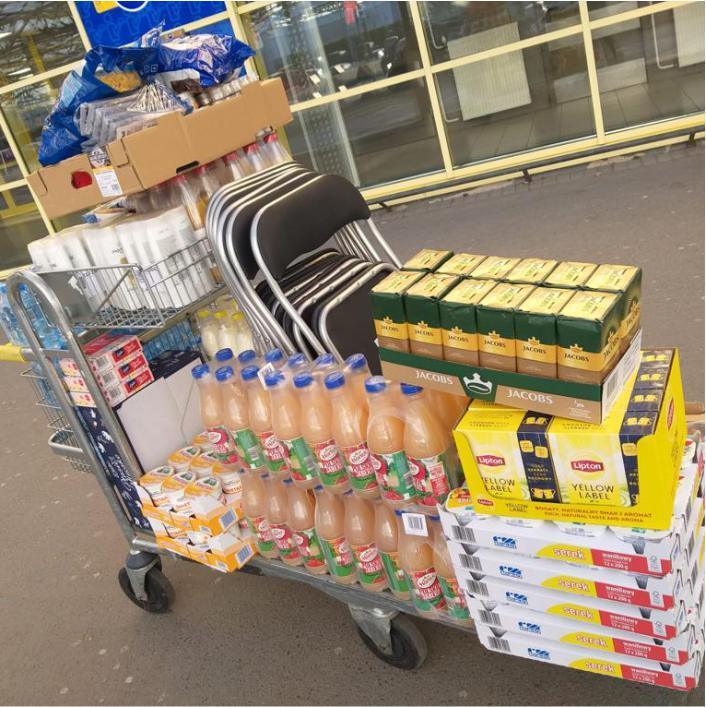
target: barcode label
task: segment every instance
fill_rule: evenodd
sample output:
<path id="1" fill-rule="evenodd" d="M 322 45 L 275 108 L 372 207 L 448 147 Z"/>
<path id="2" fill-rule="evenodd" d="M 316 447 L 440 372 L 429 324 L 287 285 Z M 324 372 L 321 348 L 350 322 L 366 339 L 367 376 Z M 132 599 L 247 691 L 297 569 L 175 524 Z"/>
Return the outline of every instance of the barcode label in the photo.
<path id="1" fill-rule="evenodd" d="M 261 367 L 258 372 L 258 378 L 263 388 L 267 389 L 265 382 L 265 376 L 276 371 L 276 367 L 271 363 L 267 363 Z"/>
<path id="2" fill-rule="evenodd" d="M 236 520 L 235 512 L 231 509 L 222 516 L 221 517 L 219 522 L 224 531 L 225 530 L 232 525 Z"/>
<path id="3" fill-rule="evenodd" d="M 247 545 L 237 552 L 236 557 L 238 564 L 242 566 L 252 555 L 252 551 L 251 546 Z"/>
<path id="4" fill-rule="evenodd" d="M 467 588 L 470 594 L 475 595 L 486 597 L 490 596 L 488 588 L 484 583 L 473 580 L 466 580 Z"/>
<path id="5" fill-rule="evenodd" d="M 508 653 L 511 652 L 509 641 L 508 640 L 490 636 L 489 639 L 489 644 L 491 649 Z"/>
<path id="6" fill-rule="evenodd" d="M 622 382 L 622 378 L 620 378 L 616 375 L 612 376 L 609 376 L 605 382 L 604 393 L 604 399 L 607 401 L 611 401 L 613 397 L 616 388 L 618 384 Z"/>
<path id="7" fill-rule="evenodd" d="M 695 562 L 691 572 L 691 587 L 695 587 L 699 572 L 699 563 Z"/>
<path id="8" fill-rule="evenodd" d="M 693 551 L 696 537 L 693 533 L 689 538 L 688 542 L 687 555 L 687 559 L 690 560 L 692 556 Z"/>
<path id="9" fill-rule="evenodd" d="M 99 380 L 104 387 L 110 387 L 119 381 L 118 380 L 117 376 L 114 371 L 110 371 L 99 376 Z"/>
<path id="10" fill-rule="evenodd" d="M 453 539 L 458 541 L 474 543 L 476 542 L 475 534 L 471 528 L 464 527 L 453 525 L 451 527 Z"/>
<path id="11" fill-rule="evenodd" d="M 413 535 L 427 537 L 428 533 L 425 515 L 417 513 L 402 513 L 401 515 L 405 532 L 409 535 Z"/>
<path id="12" fill-rule="evenodd" d="M 501 619 L 499 615 L 493 612 L 481 609 L 479 611 L 480 617 L 482 622 L 489 625 L 497 626 L 501 626 Z"/>
<path id="13" fill-rule="evenodd" d="M 463 554 L 459 556 L 462 566 L 467 569 L 475 570 L 480 571 L 482 567 L 481 561 L 477 558 L 473 556 Z"/>

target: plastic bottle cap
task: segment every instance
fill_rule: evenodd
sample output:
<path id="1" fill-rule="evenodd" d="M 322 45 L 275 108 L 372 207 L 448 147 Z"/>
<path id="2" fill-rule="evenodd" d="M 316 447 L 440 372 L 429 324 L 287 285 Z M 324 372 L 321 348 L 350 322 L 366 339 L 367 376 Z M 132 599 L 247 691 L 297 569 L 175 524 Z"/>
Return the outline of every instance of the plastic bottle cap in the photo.
<path id="1" fill-rule="evenodd" d="M 207 170 L 207 166 L 205 165 L 200 165 L 194 169 L 194 173 L 199 176 L 205 174 Z"/>
<path id="2" fill-rule="evenodd" d="M 400 383 L 401 392 L 405 395 L 413 395 L 419 393 L 424 389 L 422 387 L 410 384 L 404 383 Z"/>
<path id="3" fill-rule="evenodd" d="M 266 352 L 264 355 L 264 360 L 269 363 L 274 363 L 282 360 L 284 356 L 280 348 L 276 348 Z"/>
<path id="4" fill-rule="evenodd" d="M 287 365 L 292 368 L 295 368 L 303 365 L 307 362 L 304 354 L 300 353 L 295 353 L 290 356 L 287 361 Z"/>
<path id="5" fill-rule="evenodd" d="M 216 311 L 213 315 L 215 319 L 220 319 L 225 317 L 225 312 L 221 311 Z"/>
<path id="6" fill-rule="evenodd" d="M 265 383 L 267 387 L 273 387 L 282 381 L 284 381 L 284 375 L 278 371 L 274 371 L 276 372 L 271 372 L 265 375 Z"/>
<path id="7" fill-rule="evenodd" d="M 346 365 L 350 368 L 354 370 L 367 366 L 367 361 L 365 356 L 361 353 L 351 354 L 345 361 Z"/>
<path id="8" fill-rule="evenodd" d="M 210 373 L 210 367 L 206 364 L 202 364 L 197 366 L 192 369 L 192 377 L 197 380 L 201 379 L 201 378 Z"/>
<path id="9" fill-rule="evenodd" d="M 324 485 L 318 484 L 312 489 L 316 492 L 318 492 L 323 491 L 324 487 L 322 486 Z"/>
<path id="10" fill-rule="evenodd" d="M 440 520 L 440 516 L 438 515 L 433 515 L 429 516 L 430 520 L 434 521 L 438 521 Z"/>
<path id="11" fill-rule="evenodd" d="M 387 382 L 383 376 L 372 376 L 367 378 L 365 382 L 365 390 L 370 393 L 375 393 L 383 391 L 387 389 Z"/>
<path id="12" fill-rule="evenodd" d="M 401 517 L 402 515 L 402 511 L 398 509 L 394 509 L 394 512 L 396 516 Z"/>
<path id="13" fill-rule="evenodd" d="M 220 362 L 229 360 L 233 358 L 233 352 L 231 348 L 226 347 L 217 351 L 215 355 L 215 359 Z"/>
<path id="14" fill-rule="evenodd" d="M 327 366 L 335 363 L 334 354 L 326 353 L 317 357 L 314 361 L 314 366 L 317 367 Z"/>
<path id="15" fill-rule="evenodd" d="M 332 390 L 342 387 L 345 383 L 345 375 L 341 372 L 334 372 L 329 374 L 325 377 L 324 384 L 327 389 Z"/>
<path id="16" fill-rule="evenodd" d="M 307 387 L 313 382 L 313 376 L 308 372 L 303 372 L 294 376 L 293 382 L 296 389 Z"/>
<path id="17" fill-rule="evenodd" d="M 243 364 L 256 358 L 257 356 L 256 352 L 251 349 L 243 351 L 238 355 L 238 361 Z"/>
<path id="18" fill-rule="evenodd" d="M 244 381 L 248 381 L 253 379 L 257 377 L 259 369 L 256 365 L 252 365 L 244 368 L 241 372 L 241 377 Z"/>
<path id="19" fill-rule="evenodd" d="M 233 320 L 238 321 L 242 320 L 244 319 L 244 315 L 242 312 L 236 311 L 231 315 Z"/>
<path id="20" fill-rule="evenodd" d="M 184 183 L 188 180 L 185 174 L 178 174 L 170 180 L 169 179 L 170 182 L 179 183 Z"/>
<path id="21" fill-rule="evenodd" d="M 211 317 L 211 313 L 208 310 L 202 309 L 197 312 L 197 316 L 202 319 L 205 319 Z"/>
<path id="22" fill-rule="evenodd" d="M 282 481 L 283 483 L 288 485 L 293 483 L 293 480 L 290 478 L 284 478 L 286 479 L 282 479 Z"/>
<path id="23" fill-rule="evenodd" d="M 215 373 L 216 379 L 220 382 L 227 380 L 233 376 L 234 374 L 233 368 L 230 366 L 224 366 L 217 369 Z"/>

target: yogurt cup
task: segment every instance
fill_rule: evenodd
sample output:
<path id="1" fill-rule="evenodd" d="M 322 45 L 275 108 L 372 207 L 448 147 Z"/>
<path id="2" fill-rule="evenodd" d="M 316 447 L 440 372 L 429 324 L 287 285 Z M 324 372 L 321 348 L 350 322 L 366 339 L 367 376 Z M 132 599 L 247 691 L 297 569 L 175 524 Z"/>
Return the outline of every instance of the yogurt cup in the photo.
<path id="1" fill-rule="evenodd" d="M 190 446 L 178 450 L 171 454 L 167 460 L 169 465 L 179 472 L 188 470 L 193 459 L 198 456 L 201 452 L 200 448 L 196 446 Z"/>
<path id="2" fill-rule="evenodd" d="M 187 537 L 187 531 L 183 529 L 176 526 L 165 524 L 165 528 L 169 537 L 174 539 Z"/>
<path id="3" fill-rule="evenodd" d="M 197 479 L 187 486 L 184 492 L 186 498 L 210 497 L 223 503 L 223 494 L 221 482 L 217 477 L 211 476 Z"/>
<path id="4" fill-rule="evenodd" d="M 219 463 L 214 453 L 212 452 L 205 452 L 192 459 L 189 468 L 200 478 L 202 478 L 213 475 L 214 466 Z"/>
<path id="5" fill-rule="evenodd" d="M 140 478 L 138 483 L 146 490 L 155 506 L 162 506 L 169 505 L 170 501 L 163 489 L 163 482 L 175 474 L 174 470 L 168 466 L 161 466 L 149 471 Z"/>
<path id="6" fill-rule="evenodd" d="M 210 537 L 209 534 L 197 531 L 187 531 L 187 535 L 191 543 L 196 546 L 200 545 L 207 544 Z"/>
<path id="7" fill-rule="evenodd" d="M 214 443 L 212 438 L 210 434 L 206 431 L 204 431 L 195 436 L 192 441 L 192 445 L 200 448 L 202 452 L 206 453 L 210 452 L 214 450 Z"/>
<path id="8" fill-rule="evenodd" d="M 554 521 L 555 525 L 567 534 L 583 537 L 601 537 L 606 531 L 608 526 L 602 525 L 597 525 L 578 522 L 564 522 Z"/>
<path id="9" fill-rule="evenodd" d="M 639 542 L 660 541 L 669 536 L 671 532 L 671 529 L 663 530 L 654 530 L 643 528 L 633 528 L 613 526 L 609 526 L 615 535 L 621 540 L 632 543 Z"/>
<path id="10" fill-rule="evenodd" d="M 189 484 L 197 480 L 196 474 L 191 471 L 182 471 L 176 473 L 164 481 L 162 488 L 168 499 L 169 504 L 174 511 L 188 513 L 190 512 L 190 505 L 185 502 L 184 492 Z"/>
<path id="11" fill-rule="evenodd" d="M 214 466 L 213 471 L 213 475 L 220 480 L 223 492 L 226 496 L 239 497 L 242 495 L 242 481 L 240 472 L 232 467 L 226 466 L 217 462 Z M 233 500 L 232 498 L 227 498 L 228 501 Z"/>

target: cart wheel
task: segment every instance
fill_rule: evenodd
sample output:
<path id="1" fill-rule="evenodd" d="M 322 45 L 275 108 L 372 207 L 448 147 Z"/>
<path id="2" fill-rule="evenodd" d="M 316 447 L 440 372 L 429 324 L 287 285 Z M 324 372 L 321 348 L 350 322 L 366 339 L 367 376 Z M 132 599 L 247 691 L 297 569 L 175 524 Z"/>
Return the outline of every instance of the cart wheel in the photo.
<path id="1" fill-rule="evenodd" d="M 126 568 L 121 568 L 118 576 L 120 587 L 128 598 L 136 605 L 142 609 L 151 613 L 163 613 L 167 611 L 174 600 L 175 594 L 173 587 L 165 575 L 155 565 L 145 576 L 145 588 L 147 595 L 147 600 L 140 600 L 135 595 Z"/>
<path id="2" fill-rule="evenodd" d="M 391 654 L 384 653 L 366 633 L 359 626 L 357 628 L 361 638 L 370 651 L 383 661 L 394 667 L 405 670 L 413 670 L 421 667 L 427 657 L 427 646 L 424 637 L 415 624 L 407 617 L 401 614 L 390 620 Z"/>

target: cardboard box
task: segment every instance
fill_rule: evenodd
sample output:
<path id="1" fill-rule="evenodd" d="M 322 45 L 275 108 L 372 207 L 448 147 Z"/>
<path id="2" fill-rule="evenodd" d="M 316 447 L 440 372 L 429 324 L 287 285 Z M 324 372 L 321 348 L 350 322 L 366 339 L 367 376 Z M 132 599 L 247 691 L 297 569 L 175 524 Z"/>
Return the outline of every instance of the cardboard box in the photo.
<path id="1" fill-rule="evenodd" d="M 486 514 L 558 521 L 668 530 L 671 526 L 673 503 L 683 454 L 686 426 L 678 355 L 675 350 L 666 384 L 661 408 L 654 421 L 636 436 L 624 428 L 626 423 L 632 429 L 633 416 L 639 422 L 647 413 L 632 414 L 626 409 L 632 392 L 632 381 L 623 389 L 609 415 L 600 426 L 554 417 L 541 440 L 518 440 L 516 428 L 502 422 L 503 410 L 473 412 L 473 404 L 454 430 L 454 437 L 476 511 Z M 522 485 L 522 472 L 528 468 L 520 449 L 532 457 L 530 466 L 551 467 L 558 480 L 562 503 L 530 492 L 526 482 Z M 499 492 L 501 484 L 511 492 Z M 516 480 L 511 487 L 505 479 Z"/>
<path id="2" fill-rule="evenodd" d="M 240 94 L 196 110 L 187 116 L 173 112 L 154 118 L 154 124 L 106 145 L 102 152 L 103 165 L 92 164 L 87 153 L 78 155 L 51 166 L 41 168 L 28 176 L 28 182 L 50 219 L 85 210 L 121 195 L 130 194 L 147 189 L 193 167 L 207 163 L 255 140 L 258 132 L 269 127 L 279 128 L 292 120 L 281 79 L 269 79 L 244 86 Z M 79 188 L 73 186 L 77 174 L 88 176 L 87 184 Z"/>
<path id="3" fill-rule="evenodd" d="M 500 404 L 510 407 L 574 419 L 597 424 L 606 418 L 618 396 L 627 382 L 634 374 L 639 364 L 641 339 L 639 331 L 630 347 L 607 378 L 600 384 L 576 383 L 452 362 L 426 358 L 403 351 L 382 347 L 378 350 L 383 375 L 392 380 L 428 387 L 453 394 Z"/>
<path id="4" fill-rule="evenodd" d="M 437 267 L 435 273 L 454 275 L 461 277 L 470 277 L 472 272 L 485 260 L 486 256 L 476 255 L 464 253 L 457 253 Z"/>
<path id="5" fill-rule="evenodd" d="M 146 365 L 136 371 L 128 378 L 118 381 L 112 386 L 103 389 L 104 397 L 111 407 L 115 407 L 132 395 L 146 387 L 154 381 L 154 376 L 149 366 Z"/>
<path id="6" fill-rule="evenodd" d="M 108 388 L 112 387 L 126 379 L 131 378 L 148 365 L 147 360 L 141 350 L 135 352 L 112 367 L 101 372 L 96 372 L 95 376 L 101 388 Z"/>
<path id="7" fill-rule="evenodd" d="M 703 656 L 703 648 L 687 662 L 678 666 L 627 656 L 608 660 L 604 653 L 566 645 L 555 641 L 495 630 L 490 627 L 481 624 L 477 626 L 479 639 L 486 648 L 495 651 L 539 661 L 573 668 L 603 675 L 685 691 L 694 689 L 698 684 Z"/>
<path id="8" fill-rule="evenodd" d="M 550 287 L 561 287 L 575 289 L 583 287 L 596 269 L 598 265 L 590 263 L 567 261 L 562 261 L 547 276 L 544 280 L 543 284 Z"/>
<path id="9" fill-rule="evenodd" d="M 483 279 L 503 280 L 520 261 L 520 258 L 508 258 L 500 256 L 488 256 L 475 268 L 471 274 L 472 278 Z"/>
<path id="10" fill-rule="evenodd" d="M 424 272 L 403 270 L 391 273 L 373 287 L 370 293 L 373 318 L 376 334 L 381 345 L 391 349 L 409 352 L 409 335 L 403 297 L 405 292 L 416 282 L 424 277 Z"/>
<path id="11" fill-rule="evenodd" d="M 505 278 L 508 282 L 541 285 L 557 265 L 557 261 L 550 259 L 527 258 L 520 261 L 510 272 Z"/>
<path id="12" fill-rule="evenodd" d="M 447 250 L 423 249 L 403 264 L 402 269 L 407 270 L 430 272 L 436 271 L 440 265 L 449 260 L 453 255 L 453 251 Z"/>
<path id="13" fill-rule="evenodd" d="M 136 336 L 108 333 L 104 333 L 84 346 L 84 352 L 91 368 L 96 373 L 101 373 L 109 371 L 115 367 L 129 360 L 135 355 L 142 352 L 142 344 Z"/>

